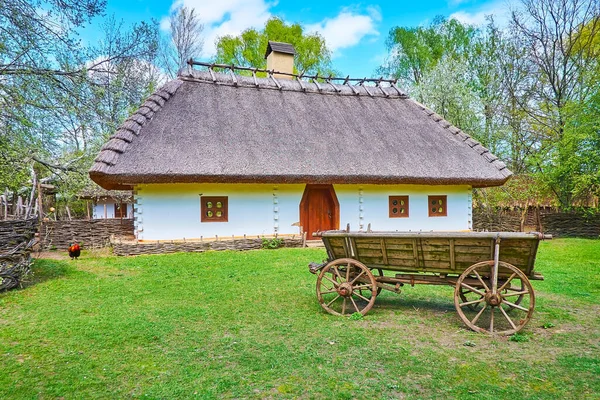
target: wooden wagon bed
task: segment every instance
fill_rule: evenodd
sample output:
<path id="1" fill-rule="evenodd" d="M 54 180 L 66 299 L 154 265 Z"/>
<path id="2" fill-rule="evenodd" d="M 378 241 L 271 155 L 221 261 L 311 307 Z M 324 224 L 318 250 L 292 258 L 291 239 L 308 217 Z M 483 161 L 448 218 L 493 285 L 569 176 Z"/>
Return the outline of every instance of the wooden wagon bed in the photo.
<path id="1" fill-rule="evenodd" d="M 405 284 L 434 284 L 455 286 L 455 306 L 460 317 L 471 329 L 482 332 L 509 334 L 517 332 L 530 320 L 535 303 L 534 291 L 529 280 L 542 280 L 543 276 L 534 271 L 535 258 L 540 240 L 552 238 L 538 233 L 474 232 L 371 232 L 326 231 L 315 234 L 322 238 L 328 254 L 328 262 L 321 264 L 310 263 L 311 272 L 320 274 L 317 280 L 317 296 L 324 309 L 333 314 L 346 315 L 358 312 L 364 315 L 371 309 L 378 294 L 384 289 L 396 292 Z"/>

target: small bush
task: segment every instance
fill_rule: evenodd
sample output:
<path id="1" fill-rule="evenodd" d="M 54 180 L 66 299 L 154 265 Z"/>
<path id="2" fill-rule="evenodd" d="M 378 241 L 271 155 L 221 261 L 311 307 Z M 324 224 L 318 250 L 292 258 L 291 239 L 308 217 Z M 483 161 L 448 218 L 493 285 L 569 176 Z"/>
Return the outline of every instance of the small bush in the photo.
<path id="1" fill-rule="evenodd" d="M 510 337 L 510 341 L 516 342 L 519 343 L 528 342 L 529 340 L 529 336 L 526 334 L 516 333 L 511 336 Z"/>
<path id="2" fill-rule="evenodd" d="M 354 312 L 350 317 L 351 320 L 363 320 L 364 318 L 363 314 L 362 314 L 358 312 Z"/>
<path id="3" fill-rule="evenodd" d="M 284 242 L 283 239 L 275 238 L 267 239 L 269 238 L 262 238 L 262 248 L 265 249 L 276 249 L 282 247 Z"/>

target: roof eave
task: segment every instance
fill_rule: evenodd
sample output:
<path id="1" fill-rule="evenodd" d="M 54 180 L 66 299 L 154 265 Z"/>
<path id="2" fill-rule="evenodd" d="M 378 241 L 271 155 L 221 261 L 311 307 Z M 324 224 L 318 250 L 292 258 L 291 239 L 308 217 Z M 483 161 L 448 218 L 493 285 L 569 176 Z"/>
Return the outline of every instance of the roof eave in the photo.
<path id="1" fill-rule="evenodd" d="M 499 186 L 503 185 L 512 175 L 511 171 L 506 171 L 510 174 L 500 177 L 483 179 L 461 178 L 437 178 L 415 177 L 347 175 L 322 175 L 318 176 L 296 175 L 184 175 L 158 174 L 149 175 L 131 174 L 106 174 L 98 172 L 90 172 L 91 179 L 105 189 L 122 190 L 130 190 L 137 184 L 191 183 L 262 183 L 285 184 L 315 184 L 319 183 L 338 184 L 405 184 L 428 185 L 467 185 L 476 188 Z"/>

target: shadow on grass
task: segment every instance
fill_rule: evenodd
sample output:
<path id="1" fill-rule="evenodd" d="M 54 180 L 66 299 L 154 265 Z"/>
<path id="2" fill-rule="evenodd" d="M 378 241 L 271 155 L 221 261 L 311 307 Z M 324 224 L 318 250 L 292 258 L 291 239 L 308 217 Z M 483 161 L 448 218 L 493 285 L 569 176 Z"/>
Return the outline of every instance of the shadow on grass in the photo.
<path id="1" fill-rule="evenodd" d="M 440 312 L 455 311 L 454 301 L 452 295 L 436 297 L 423 298 L 419 298 L 404 296 L 400 295 L 394 296 L 377 297 L 374 308 L 387 309 L 394 309 L 399 311 L 408 309 L 415 310 L 425 310 L 433 312 Z"/>
<path id="2" fill-rule="evenodd" d="M 24 290 L 28 288 L 44 282 L 64 277 L 73 274 L 75 270 L 69 263 L 68 261 L 44 259 L 35 259 L 32 268 L 32 272 L 22 284 L 20 290 Z"/>

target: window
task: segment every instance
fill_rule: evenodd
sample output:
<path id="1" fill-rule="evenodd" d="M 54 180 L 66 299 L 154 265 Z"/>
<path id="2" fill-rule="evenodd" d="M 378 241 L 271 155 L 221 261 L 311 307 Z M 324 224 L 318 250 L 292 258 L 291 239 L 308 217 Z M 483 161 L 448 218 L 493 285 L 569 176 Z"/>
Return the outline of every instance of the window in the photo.
<path id="1" fill-rule="evenodd" d="M 115 203 L 114 206 L 114 218 L 127 218 L 127 204 L 125 203 Z"/>
<path id="2" fill-rule="evenodd" d="M 409 217 L 409 196 L 389 196 L 389 218 L 405 218 Z"/>
<path id="3" fill-rule="evenodd" d="M 228 197 L 224 196 L 200 196 L 201 206 L 201 222 L 228 222 Z"/>
<path id="4" fill-rule="evenodd" d="M 447 216 L 447 195 L 441 196 L 428 196 L 428 201 L 429 217 L 440 217 Z"/>

